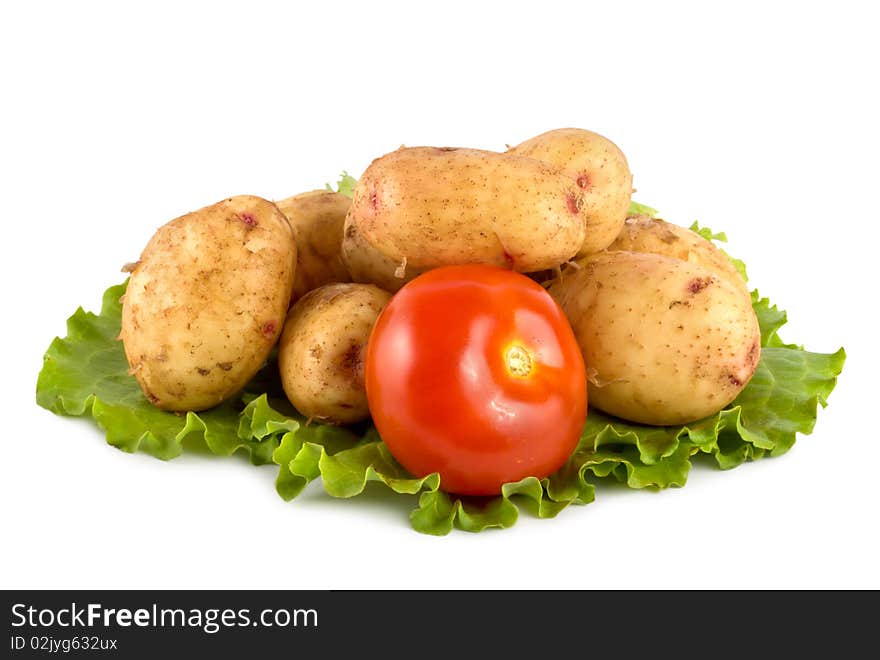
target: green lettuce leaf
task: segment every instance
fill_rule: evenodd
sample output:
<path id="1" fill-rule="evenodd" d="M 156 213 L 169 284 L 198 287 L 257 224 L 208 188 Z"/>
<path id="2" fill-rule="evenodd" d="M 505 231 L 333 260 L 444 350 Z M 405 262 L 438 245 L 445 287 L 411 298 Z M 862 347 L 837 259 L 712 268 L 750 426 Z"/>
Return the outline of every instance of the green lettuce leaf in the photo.
<path id="1" fill-rule="evenodd" d="M 134 377 L 130 375 L 122 344 L 118 339 L 121 323 L 121 300 L 126 284 L 110 287 L 104 294 L 101 313 L 97 315 L 78 309 L 67 321 L 67 337 L 55 339 L 45 354 L 43 366 L 38 378 L 36 392 L 37 404 L 59 415 L 90 416 L 105 433 L 108 443 L 126 452 L 142 451 L 160 459 L 170 459 L 182 454 L 185 441 L 206 447 L 214 454 L 228 456 L 240 449 L 248 453 L 254 465 L 271 462 L 274 446 L 264 445 L 251 432 L 241 432 L 241 413 L 247 408 L 238 398 L 207 411 L 182 415 L 159 410 L 146 399 Z"/>
<path id="2" fill-rule="evenodd" d="M 659 212 L 655 209 L 649 206 L 633 201 L 631 201 L 627 214 L 628 216 L 641 215 L 647 215 L 655 218 Z"/>
<path id="3" fill-rule="evenodd" d="M 270 360 L 239 396 L 209 411 L 179 415 L 158 410 L 150 404 L 129 372 L 119 335 L 124 284 L 106 290 L 100 315 L 77 310 L 68 321 L 68 337 L 55 339 L 47 350 L 37 384 L 37 403 L 57 414 L 91 417 L 105 433 L 109 444 L 128 452 L 142 451 L 162 459 L 174 458 L 184 450 L 205 447 L 217 456 L 245 450 L 254 464 L 277 463 L 276 491 L 286 500 L 294 499 L 311 481 L 320 478 L 327 495 L 346 499 L 363 493 L 369 481 L 383 484 L 390 492 L 413 498 L 415 506 L 409 518 L 414 529 L 424 533 L 443 536 L 455 528 L 473 532 L 493 527 L 506 529 L 515 523 L 521 509 L 539 518 L 553 518 L 569 505 L 591 503 L 605 481 L 614 480 L 632 488 L 684 487 L 694 454 L 710 454 L 721 469 L 733 468 L 746 461 L 786 453 L 798 435 L 812 432 L 819 406 L 825 405 L 846 360 L 843 348 L 833 354 L 812 353 L 778 338 L 787 315 L 755 291 L 751 298 L 761 329 L 763 352 L 754 378 L 731 405 L 714 416 L 684 426 L 654 427 L 632 424 L 590 409 L 577 449 L 562 468 L 545 479 L 531 477 L 504 485 L 502 495 L 492 498 L 460 497 L 443 492 L 437 473 L 415 479 L 397 463 L 372 426 L 346 428 L 305 421 L 284 398 L 274 360 Z M 692 229 L 709 240 L 723 240 L 725 236 L 694 224 Z"/>
<path id="4" fill-rule="evenodd" d="M 343 171 L 337 184 L 337 188 L 335 192 L 339 193 L 350 198 L 352 197 L 354 189 L 357 183 L 357 179 L 349 175 L 347 171 Z M 333 189 L 329 183 L 325 185 L 326 190 L 333 191 Z"/>

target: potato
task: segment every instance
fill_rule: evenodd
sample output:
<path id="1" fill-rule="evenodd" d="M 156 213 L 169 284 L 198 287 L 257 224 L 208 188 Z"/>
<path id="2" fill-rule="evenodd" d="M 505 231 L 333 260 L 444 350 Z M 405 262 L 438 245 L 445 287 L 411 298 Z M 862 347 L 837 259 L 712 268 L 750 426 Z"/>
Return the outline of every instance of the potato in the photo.
<path id="1" fill-rule="evenodd" d="M 297 247 L 297 264 L 293 292 L 293 300 L 299 299 L 309 291 L 325 284 L 350 281 L 349 274 L 340 256 L 345 216 L 352 202 L 349 198 L 339 193 L 327 190 L 316 190 L 289 197 L 277 202 L 277 206 L 287 217 L 293 229 Z"/>
<path id="2" fill-rule="evenodd" d="M 625 156 L 615 144 L 606 138 L 593 132 L 575 128 L 564 128 L 546 132 L 509 149 L 508 153 L 539 159 L 549 163 L 573 179 L 582 191 L 582 201 L 579 206 L 585 222 L 585 237 L 577 255 L 582 256 L 605 249 L 618 235 L 626 217 L 632 194 L 632 176 Z"/>
<path id="3" fill-rule="evenodd" d="M 255 196 L 236 196 L 178 218 L 161 227 L 149 241 L 138 262 L 130 267 L 131 275 L 123 302 L 121 337 L 130 369 L 149 400 L 162 410 L 195 411 L 213 407 L 238 392 L 261 367 L 280 334 L 292 290 L 296 264 L 296 247 L 290 223 L 273 203 Z"/>
<path id="4" fill-rule="evenodd" d="M 386 291 L 396 292 L 407 282 L 429 269 L 410 266 L 406 261 L 396 262 L 385 255 L 369 243 L 360 232 L 355 224 L 348 224 L 344 233 L 345 238 L 342 243 L 342 259 L 351 276 L 352 281 L 360 283 L 372 283 Z"/>
<path id="5" fill-rule="evenodd" d="M 662 255 L 618 251 L 598 253 L 582 261 L 580 269 L 569 269 L 548 289 L 567 314 L 583 353 L 589 375 L 588 396 L 591 406 L 629 421 L 653 425 L 676 425 L 690 422 L 716 413 L 734 399 L 750 380 L 760 358 L 760 333 L 755 313 L 742 292 L 725 278 L 701 266 Z"/>
<path id="6" fill-rule="evenodd" d="M 622 231 L 608 249 L 616 251 L 644 252 L 669 256 L 701 266 L 726 279 L 747 296 L 750 296 L 747 283 L 730 261 L 729 257 L 712 243 L 692 231 L 667 222 L 643 214 L 627 218 Z"/>
<path id="7" fill-rule="evenodd" d="M 326 285 L 308 293 L 290 309 L 279 345 L 279 367 L 284 390 L 291 403 L 305 416 L 330 423 L 345 424 L 365 419 L 369 416 L 364 381 L 364 358 L 371 331 L 381 311 L 392 296 L 374 285 L 348 283 Z"/>
<path id="8" fill-rule="evenodd" d="M 359 180 L 346 221 L 343 251 L 347 265 L 354 271 L 355 240 L 368 248 L 370 256 L 362 260 L 368 274 L 375 265 L 377 274 L 362 277 L 385 285 L 391 266 L 402 269 L 405 282 L 424 270 L 444 265 L 485 263 L 527 272 L 555 267 L 574 256 L 584 241 L 584 226 L 578 210 L 582 194 L 575 183 L 548 164 L 532 159 L 471 149 L 419 147 L 401 148 L 374 161 Z"/>

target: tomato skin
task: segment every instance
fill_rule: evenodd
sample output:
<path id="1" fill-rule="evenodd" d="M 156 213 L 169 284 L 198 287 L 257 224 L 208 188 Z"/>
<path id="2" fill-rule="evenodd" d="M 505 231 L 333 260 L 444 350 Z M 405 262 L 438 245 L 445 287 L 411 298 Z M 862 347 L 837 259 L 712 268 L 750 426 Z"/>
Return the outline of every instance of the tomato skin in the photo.
<path id="1" fill-rule="evenodd" d="M 496 495 L 504 484 L 532 475 L 541 478 L 557 470 L 573 452 L 582 431 L 587 407 L 585 365 L 572 330 L 559 306 L 542 287 L 521 274 L 492 266 L 472 265 L 437 268 L 417 277 L 400 290 L 382 312 L 371 335 L 366 358 L 366 392 L 374 424 L 394 457 L 416 477 L 439 471 L 442 490 L 463 495 Z"/>

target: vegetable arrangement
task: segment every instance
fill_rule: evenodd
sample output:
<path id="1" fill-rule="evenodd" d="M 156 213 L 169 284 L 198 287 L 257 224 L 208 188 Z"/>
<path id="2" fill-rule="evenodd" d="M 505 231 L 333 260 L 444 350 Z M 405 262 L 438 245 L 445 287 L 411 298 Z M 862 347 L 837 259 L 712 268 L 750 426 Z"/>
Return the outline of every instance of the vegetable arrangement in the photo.
<path id="1" fill-rule="evenodd" d="M 653 209 L 631 202 L 632 176 L 622 151 L 606 138 L 581 129 L 560 129 L 536 137 L 504 152 L 405 146 L 374 161 L 358 181 L 344 175 L 338 190 L 312 191 L 274 203 L 254 196 L 237 196 L 173 220 L 158 230 L 136 263 L 128 265 L 129 282 L 107 290 L 99 316 L 79 310 L 68 320 L 68 336 L 51 344 L 37 382 L 37 402 L 58 414 L 93 416 L 112 445 L 169 460 L 199 440 L 218 456 L 244 449 L 255 464 L 278 464 L 278 494 L 290 500 L 319 475 L 329 495 L 347 498 L 362 493 L 368 481 L 380 481 L 397 493 L 419 496 L 410 520 L 418 531 L 435 534 L 513 525 L 521 504 L 538 517 L 553 517 L 570 503 L 589 503 L 603 479 L 616 479 L 633 488 L 683 486 L 694 454 L 712 455 L 721 469 L 789 450 L 797 433 L 809 433 L 843 366 L 845 353 L 812 354 L 777 337 L 786 315 L 747 287 L 744 266 L 712 243 L 725 237 L 694 225 L 689 230 L 660 220 Z"/>

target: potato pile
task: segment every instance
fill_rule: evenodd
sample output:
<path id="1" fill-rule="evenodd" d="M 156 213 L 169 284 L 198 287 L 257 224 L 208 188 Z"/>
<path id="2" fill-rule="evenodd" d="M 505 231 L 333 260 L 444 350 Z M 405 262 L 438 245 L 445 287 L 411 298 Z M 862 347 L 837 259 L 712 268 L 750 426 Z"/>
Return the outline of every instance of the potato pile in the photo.
<path id="1" fill-rule="evenodd" d="M 590 406 L 627 420 L 648 425 L 684 424 L 715 413 L 732 401 L 750 380 L 760 358 L 760 334 L 745 282 L 722 252 L 693 232 L 652 217 L 628 216 L 633 178 L 624 154 L 613 142 L 591 131 L 571 128 L 546 132 L 500 153 L 467 148 L 403 147 L 373 161 L 356 184 L 352 199 L 331 191 L 310 191 L 274 203 L 254 196 L 233 197 L 176 219 L 159 229 L 134 265 L 124 300 L 121 337 L 131 370 L 150 402 L 167 411 L 206 410 L 235 395 L 263 367 L 276 343 L 281 381 L 291 403 L 306 417 L 339 424 L 356 422 L 369 416 L 364 389 L 364 352 L 374 323 L 393 294 L 417 275 L 439 266 L 474 263 L 495 265 L 546 279 L 545 285 L 568 316 L 586 361 Z"/>

